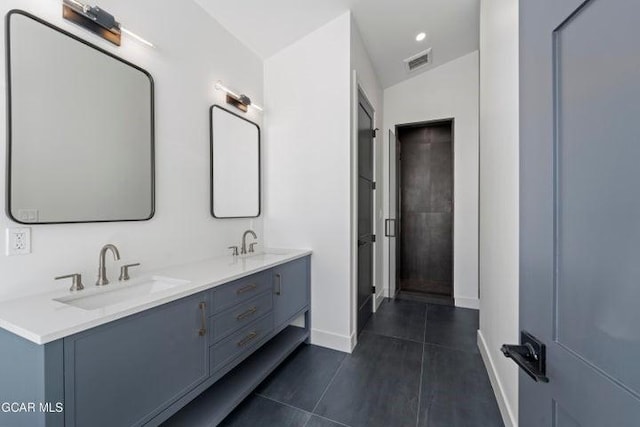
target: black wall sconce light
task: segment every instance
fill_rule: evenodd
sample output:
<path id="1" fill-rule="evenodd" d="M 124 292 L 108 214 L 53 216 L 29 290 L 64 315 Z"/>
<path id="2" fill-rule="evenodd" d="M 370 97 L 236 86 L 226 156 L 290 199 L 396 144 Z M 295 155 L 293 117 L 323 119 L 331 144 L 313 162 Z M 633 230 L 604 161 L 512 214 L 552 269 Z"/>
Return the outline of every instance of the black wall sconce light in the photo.
<path id="1" fill-rule="evenodd" d="M 218 81 L 215 85 L 215 89 L 224 91 L 226 94 L 226 102 L 231 105 L 244 112 L 248 112 L 248 107 L 250 106 L 263 113 L 263 108 L 253 103 L 249 97 L 243 94 L 238 94 L 223 85 L 221 81 Z"/>
<path id="2" fill-rule="evenodd" d="M 124 33 L 145 44 L 153 48 L 153 44 L 122 26 L 113 15 L 97 6 L 91 6 L 76 0 L 63 0 L 63 18 L 94 33 L 115 45 L 120 46 L 122 33 Z"/>

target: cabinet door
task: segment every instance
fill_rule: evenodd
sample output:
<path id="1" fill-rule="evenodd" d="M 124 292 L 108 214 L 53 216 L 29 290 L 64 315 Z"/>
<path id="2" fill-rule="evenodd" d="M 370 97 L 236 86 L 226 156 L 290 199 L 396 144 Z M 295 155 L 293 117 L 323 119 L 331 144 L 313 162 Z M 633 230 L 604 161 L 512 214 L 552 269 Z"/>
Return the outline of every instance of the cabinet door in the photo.
<path id="1" fill-rule="evenodd" d="M 309 257 L 305 257 L 273 268 L 274 303 L 274 319 L 276 328 L 291 320 L 292 316 L 309 306 L 309 286 L 310 280 L 309 261 Z"/>
<path id="2" fill-rule="evenodd" d="M 201 334 L 202 322 L 206 320 L 206 294 L 199 294 L 69 337 L 64 340 L 65 364 L 65 409 L 67 426 L 81 426 L 104 427 L 141 425 L 168 405 L 203 381 L 208 377 L 208 346 L 206 333 Z"/>

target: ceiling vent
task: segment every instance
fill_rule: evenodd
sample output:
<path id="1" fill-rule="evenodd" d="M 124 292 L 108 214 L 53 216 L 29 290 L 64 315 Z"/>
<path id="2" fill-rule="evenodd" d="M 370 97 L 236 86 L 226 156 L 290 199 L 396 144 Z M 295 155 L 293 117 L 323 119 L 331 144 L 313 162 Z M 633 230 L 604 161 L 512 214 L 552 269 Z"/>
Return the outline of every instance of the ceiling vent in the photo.
<path id="1" fill-rule="evenodd" d="M 410 57 L 404 60 L 405 66 L 407 72 L 412 72 L 417 70 L 427 65 L 431 64 L 432 60 L 431 55 L 432 49 L 430 48 Z"/>

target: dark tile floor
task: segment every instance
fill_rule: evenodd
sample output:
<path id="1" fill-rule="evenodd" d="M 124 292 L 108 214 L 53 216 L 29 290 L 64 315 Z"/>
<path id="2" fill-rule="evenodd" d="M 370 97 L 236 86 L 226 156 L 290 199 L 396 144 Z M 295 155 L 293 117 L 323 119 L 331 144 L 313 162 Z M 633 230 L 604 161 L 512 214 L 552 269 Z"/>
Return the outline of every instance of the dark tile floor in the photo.
<path id="1" fill-rule="evenodd" d="M 302 345 L 248 398 L 223 422 L 222 426 L 253 427 L 405 427 L 503 427 L 502 421 L 487 374 L 476 346 L 476 332 L 478 328 L 478 311 L 405 300 L 389 300 L 384 302 L 365 327 L 358 339 L 358 345 L 351 355 L 320 347 Z"/>

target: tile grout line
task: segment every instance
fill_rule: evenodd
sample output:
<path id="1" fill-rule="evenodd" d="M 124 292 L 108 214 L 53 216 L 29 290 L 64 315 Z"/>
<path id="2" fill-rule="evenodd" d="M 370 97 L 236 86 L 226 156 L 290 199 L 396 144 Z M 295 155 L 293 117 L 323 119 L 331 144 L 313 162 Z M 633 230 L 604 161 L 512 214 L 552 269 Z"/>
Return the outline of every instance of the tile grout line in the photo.
<path id="1" fill-rule="evenodd" d="M 380 333 L 372 331 L 363 330 L 361 333 L 363 333 L 377 336 L 382 337 L 389 338 L 406 341 L 408 342 L 422 344 L 424 343 L 424 341 L 420 341 L 407 338 L 390 335 L 387 335 Z"/>
<path id="2" fill-rule="evenodd" d="M 479 355 L 481 354 L 477 351 L 472 351 L 454 347 L 441 344 L 434 343 L 428 342 L 424 342 L 423 344 L 435 347 L 452 351 L 459 352 L 467 354 L 474 354 Z"/>
<path id="3" fill-rule="evenodd" d="M 255 395 L 279 404 L 305 413 L 310 415 L 310 417 L 307 421 L 303 426 L 304 427 L 309 423 L 314 416 L 315 416 L 345 427 L 351 427 L 347 425 L 335 420 L 322 416 L 306 410 L 284 402 L 275 399 L 257 392 L 254 392 Z"/>
<path id="4" fill-rule="evenodd" d="M 329 388 L 333 383 L 338 374 L 342 368 L 345 361 L 349 355 L 346 355 L 342 360 L 336 371 L 327 385 L 316 404 L 312 410 L 313 415 L 314 414 L 320 403 L 326 394 Z"/>
<path id="5" fill-rule="evenodd" d="M 424 341 L 422 344 L 421 365 L 420 378 L 418 395 L 417 402 L 416 427 L 419 426 L 421 406 L 422 390 L 423 386 L 424 374 L 424 368 L 425 362 L 424 358 L 425 352 L 425 345 Z M 426 341 L 427 319 L 428 307 L 425 305 L 425 311 L 424 332 L 423 337 Z"/>
<path id="6" fill-rule="evenodd" d="M 317 414 L 311 413 L 312 416 L 309 421 L 310 423 L 311 418 L 314 416 L 331 422 L 345 427 L 351 427 L 347 425 L 335 420 L 322 416 Z"/>

